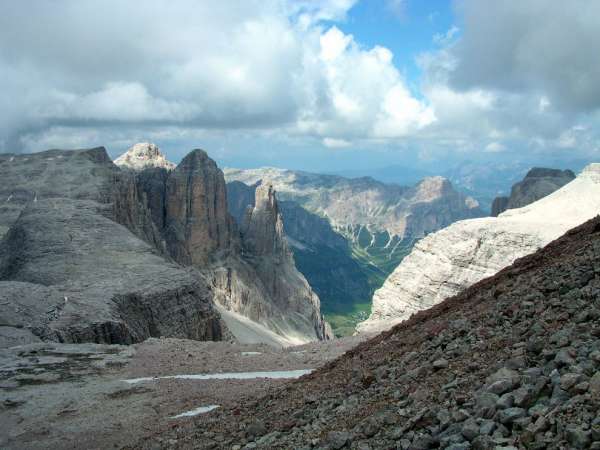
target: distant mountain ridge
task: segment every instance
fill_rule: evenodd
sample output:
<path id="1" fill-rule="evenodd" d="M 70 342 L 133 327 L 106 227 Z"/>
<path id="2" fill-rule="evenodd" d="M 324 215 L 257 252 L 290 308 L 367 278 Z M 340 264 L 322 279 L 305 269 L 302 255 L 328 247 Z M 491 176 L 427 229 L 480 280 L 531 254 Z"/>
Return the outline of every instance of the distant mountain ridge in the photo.
<path id="1" fill-rule="evenodd" d="M 351 320 L 363 320 L 368 311 L 372 294 L 411 249 L 416 240 L 457 220 L 484 215 L 474 199 L 454 190 L 450 182 L 442 177 L 429 177 L 410 187 L 383 183 L 368 177 L 349 179 L 338 176 L 272 168 L 243 170 L 235 169 L 223 169 L 230 189 L 235 189 L 236 181 L 251 186 L 266 180 L 274 186 L 282 203 L 289 201 L 328 221 L 330 228 L 346 240 L 346 250 L 341 250 L 329 245 L 320 247 L 320 253 L 312 253 L 298 248 L 294 249 L 301 269 L 307 278 L 318 285 L 325 305 L 336 305 L 336 311 L 346 302 L 348 309 L 344 314 L 357 317 Z M 361 273 L 366 276 L 369 288 L 365 289 L 363 277 L 356 278 L 358 283 L 350 283 L 345 291 L 342 282 L 336 285 L 333 269 L 324 270 L 320 258 L 333 258 L 334 265 L 339 264 L 344 270 L 338 276 L 343 281 L 350 273 L 359 274 L 350 259 L 358 263 Z M 305 230 L 305 236 L 316 230 Z M 340 326 L 349 327 L 347 322 Z M 347 321 L 340 316 L 340 322 Z M 336 312 L 329 309 L 330 314 Z"/>
<path id="2" fill-rule="evenodd" d="M 575 178 L 575 174 L 570 170 L 565 170 L 542 168 L 533 168 L 528 172 L 523 180 L 513 185 L 509 197 L 497 197 L 493 200 L 491 215 L 495 217 L 506 210 L 523 207 L 548 195 L 571 181 Z"/>

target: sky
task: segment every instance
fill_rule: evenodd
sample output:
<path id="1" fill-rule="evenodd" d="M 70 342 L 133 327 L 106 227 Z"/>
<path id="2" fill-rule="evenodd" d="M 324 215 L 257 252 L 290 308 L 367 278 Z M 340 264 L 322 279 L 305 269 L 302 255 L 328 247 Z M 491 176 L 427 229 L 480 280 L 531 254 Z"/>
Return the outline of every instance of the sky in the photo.
<path id="1" fill-rule="evenodd" d="M 506 0 L 498 3 L 476 0 L 222 0 L 218 2 L 147 0 L 142 3 L 124 0 L 23 0 L 0 3 L 0 152 L 33 152 L 53 148 L 85 148 L 103 145 L 114 158 L 136 142 L 155 142 L 174 163 L 194 148 L 204 148 L 221 166 L 240 167 L 274 166 L 326 172 L 397 166 L 441 169 L 467 160 L 498 164 L 519 159 L 538 165 L 574 160 L 600 161 L 600 1 Z"/>

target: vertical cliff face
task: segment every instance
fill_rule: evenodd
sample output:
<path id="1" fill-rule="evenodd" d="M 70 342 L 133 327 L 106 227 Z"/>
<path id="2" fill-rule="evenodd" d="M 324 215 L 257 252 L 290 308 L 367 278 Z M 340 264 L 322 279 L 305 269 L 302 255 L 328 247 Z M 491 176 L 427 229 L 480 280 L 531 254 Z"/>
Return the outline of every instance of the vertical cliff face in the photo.
<path id="1" fill-rule="evenodd" d="M 220 340 L 228 335 L 211 301 L 211 293 L 193 271 L 172 263 L 157 253 L 156 248 L 161 248 L 162 237 L 146 203 L 146 191 L 139 189 L 135 173 L 119 170 L 111 161 L 103 147 L 89 150 L 69 151 L 54 150 L 30 155 L 0 155 L 0 194 L 6 199 L 0 211 L 0 235 L 5 231 L 0 242 L 0 323 L 4 324 L 4 332 L 19 337 L 19 341 L 54 340 L 73 342 L 133 343 L 154 336 Z M 0 337 L 0 347 L 11 342 L 3 342 Z"/>
<path id="2" fill-rule="evenodd" d="M 166 181 L 165 204 L 165 226 L 164 233 L 167 246 L 172 257 L 182 264 L 200 267 L 206 266 L 215 253 L 228 250 L 234 242 L 234 226 L 233 221 L 227 210 L 227 198 L 225 182 L 222 173 L 212 159 L 202 150 L 194 150 L 184 158 L 174 171 L 169 174 Z"/>
<path id="3" fill-rule="evenodd" d="M 313 335 L 319 339 L 326 339 L 332 337 L 331 330 L 321 316 L 319 298 L 312 290 L 305 278 L 297 269 L 285 237 L 283 223 L 273 186 L 269 184 L 262 184 L 256 188 L 254 207 L 248 207 L 242 226 L 242 243 L 246 261 L 252 266 L 274 307 L 272 313 L 283 328 L 295 328 L 307 337 Z"/>
<path id="4" fill-rule="evenodd" d="M 297 270 L 283 234 L 283 226 L 273 188 L 263 185 L 252 201 L 257 206 L 250 208 L 241 233 L 228 211 L 226 186 L 223 175 L 213 160 L 202 150 L 194 150 L 184 158 L 174 170 L 159 168 L 146 169 L 133 174 L 129 171 L 123 175 L 124 179 L 117 195 L 121 202 L 118 212 L 121 222 L 181 265 L 194 267 L 198 273 L 212 288 L 213 300 L 221 309 L 228 320 L 232 318 L 232 331 L 240 341 L 247 341 L 248 318 L 255 323 L 251 327 L 259 327 L 271 342 L 274 334 L 281 344 L 296 344 L 329 337 L 330 333 L 321 317 L 319 300 L 303 277 Z M 134 177 L 133 188 L 128 177 Z"/>
<path id="5" fill-rule="evenodd" d="M 255 195 L 255 206 L 247 209 L 242 226 L 243 243 L 245 248 L 251 253 L 256 256 L 262 256 L 273 257 L 281 260 L 287 262 L 291 260 L 291 255 L 284 236 L 283 229 L 283 224 L 273 186 L 269 184 L 262 184 L 256 188 Z"/>

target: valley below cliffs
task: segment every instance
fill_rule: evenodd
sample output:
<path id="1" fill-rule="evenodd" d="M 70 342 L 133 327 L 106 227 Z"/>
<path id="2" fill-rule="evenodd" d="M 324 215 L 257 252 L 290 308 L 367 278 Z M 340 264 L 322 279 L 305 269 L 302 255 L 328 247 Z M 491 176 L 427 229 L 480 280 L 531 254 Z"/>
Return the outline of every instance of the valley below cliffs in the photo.
<path id="1" fill-rule="evenodd" d="M 591 164 L 585 168 L 577 178 L 551 194 L 525 207 L 508 210 L 497 217 L 482 218 L 459 221 L 419 241 L 410 253 L 394 271 L 374 296 L 372 313 L 368 319 L 358 325 L 357 330 L 362 333 L 371 333 L 391 328 L 395 324 L 408 319 L 414 313 L 428 308 L 457 293 L 476 282 L 494 274 L 517 259 L 533 252 L 555 239 L 569 229 L 582 223 L 600 213 L 600 164 Z"/>
<path id="2" fill-rule="evenodd" d="M 365 319 L 370 310 L 372 293 L 382 285 L 386 278 L 410 251 L 416 241 L 429 233 L 444 227 L 457 220 L 483 215 L 475 200 L 456 191 L 448 181 L 441 177 L 429 177 L 411 187 L 382 183 L 367 177 L 351 179 L 338 176 L 270 168 L 248 170 L 224 169 L 231 201 L 232 215 L 240 221 L 245 207 L 252 202 L 250 189 L 265 181 L 273 185 L 281 202 L 285 232 L 291 245 L 297 266 L 320 296 L 323 310 L 339 335 L 351 334 L 357 322 Z"/>

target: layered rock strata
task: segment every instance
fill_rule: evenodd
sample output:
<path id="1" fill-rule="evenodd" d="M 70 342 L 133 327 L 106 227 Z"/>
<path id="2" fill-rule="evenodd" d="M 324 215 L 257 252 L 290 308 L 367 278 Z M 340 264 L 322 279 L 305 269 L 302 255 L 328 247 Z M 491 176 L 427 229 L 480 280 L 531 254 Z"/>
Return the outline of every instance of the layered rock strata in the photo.
<path id="1" fill-rule="evenodd" d="M 211 287 L 214 301 L 227 311 L 251 319 L 267 330 L 265 337 L 271 341 L 270 332 L 279 335 L 283 345 L 297 344 L 317 339 L 325 339 L 331 335 L 320 313 L 318 298 L 295 266 L 282 233 L 282 226 L 275 195 L 257 196 L 260 206 L 250 210 L 250 219 L 241 233 L 228 211 L 227 190 L 222 172 L 203 150 L 194 150 L 186 156 L 174 170 L 148 169 L 134 174 L 134 193 L 125 197 L 133 199 L 128 203 L 142 202 L 142 212 L 137 218 L 122 220 L 127 226 L 179 264 L 196 268 Z M 146 224 L 146 217 L 152 218 L 152 228 Z M 238 339 L 244 342 L 248 337 L 240 333 Z M 240 330 L 240 321 L 236 321 L 234 329 Z M 132 207 L 124 207 L 124 211 L 131 211 Z"/>
<path id="2" fill-rule="evenodd" d="M 115 220 L 120 220 L 131 228 L 156 239 L 161 239 L 147 209 L 138 200 L 134 179 L 114 166 L 103 148 L 81 151 L 51 151 L 28 155 L 0 155 L 0 175 L 4 181 L 0 195 L 5 196 L 4 208 L 8 214 L 1 214 L 5 232 L 0 245 L 0 321 L 4 345 L 36 341 L 40 339 L 67 342 L 131 343 L 153 336 L 168 336 L 196 339 L 220 339 L 228 334 L 212 304 L 210 292 L 197 274 L 167 261 L 153 248 Z"/>
<path id="3" fill-rule="evenodd" d="M 368 320 L 359 324 L 358 332 L 378 332 L 405 320 L 418 311 L 428 308 L 457 293 L 476 282 L 494 274 L 518 258 L 533 252 L 555 239 L 569 229 L 600 213 L 600 164 L 591 164 L 574 180 L 553 193 L 523 208 L 508 210 L 496 218 L 484 218 L 461 221 L 426 237 L 417 243 L 411 252 L 394 271 L 374 296 L 372 312 Z"/>

